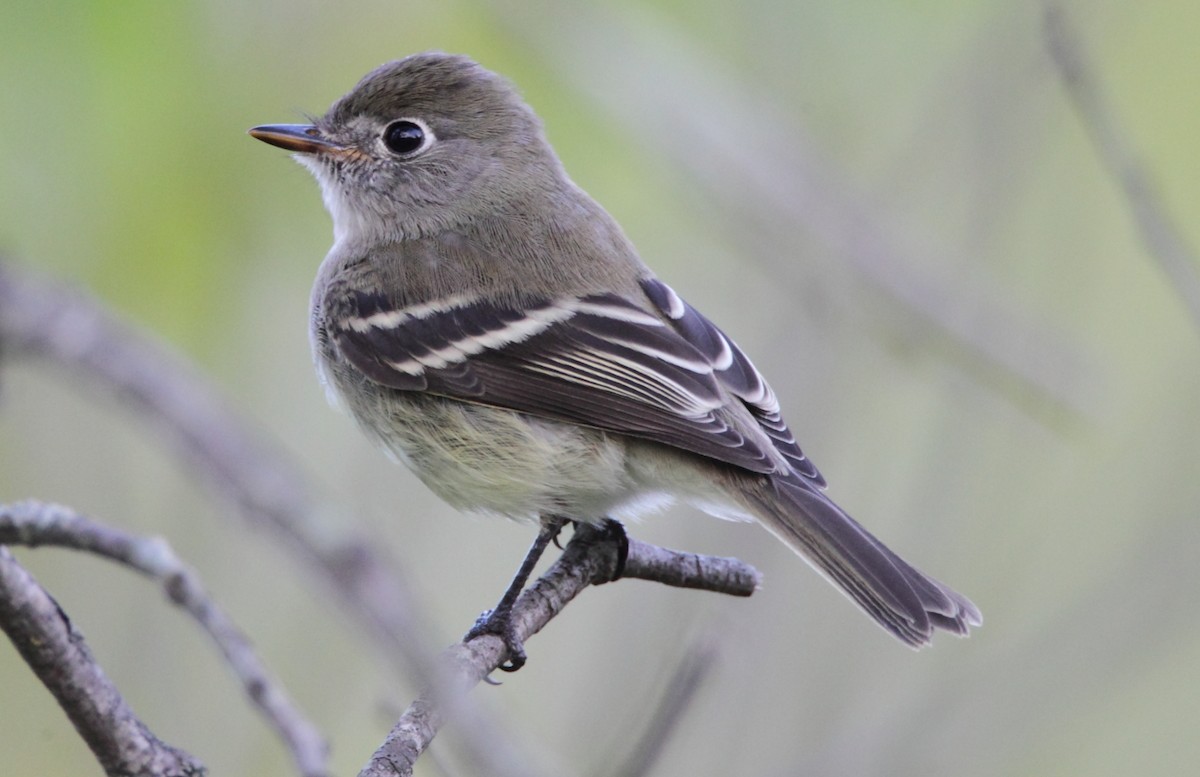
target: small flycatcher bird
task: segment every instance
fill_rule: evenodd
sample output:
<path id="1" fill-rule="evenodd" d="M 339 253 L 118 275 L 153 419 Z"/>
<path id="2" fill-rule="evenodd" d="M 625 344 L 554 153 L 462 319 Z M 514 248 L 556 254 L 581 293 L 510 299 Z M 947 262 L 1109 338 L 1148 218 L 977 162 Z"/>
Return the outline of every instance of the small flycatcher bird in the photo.
<path id="1" fill-rule="evenodd" d="M 546 138 L 538 118 L 508 82 L 464 56 L 425 52 L 382 65 L 310 125 L 267 125 L 249 130 L 252 137 L 289 150 L 316 176 L 334 223 L 334 244 L 320 267 L 311 298 L 311 340 L 320 377 L 333 401 L 345 407 L 370 437 L 408 465 L 440 498 L 460 508 L 543 522 L 524 575 L 565 519 L 588 522 L 627 518 L 678 499 L 721 517 L 756 520 L 827 577 L 883 627 L 913 648 L 929 643 L 934 628 L 964 636 L 982 617 L 970 600 L 908 565 L 825 496 L 823 478 L 797 445 L 770 387 L 738 346 L 650 271 L 612 217 L 570 180 Z M 505 636 L 511 670 L 524 662 L 523 650 L 505 619 L 525 579 L 518 580 L 479 629 Z"/>

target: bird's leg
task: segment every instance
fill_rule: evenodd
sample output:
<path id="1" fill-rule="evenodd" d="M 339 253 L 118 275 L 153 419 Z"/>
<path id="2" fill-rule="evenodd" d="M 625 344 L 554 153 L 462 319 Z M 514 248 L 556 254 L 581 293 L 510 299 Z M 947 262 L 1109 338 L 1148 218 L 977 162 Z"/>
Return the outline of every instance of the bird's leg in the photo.
<path id="1" fill-rule="evenodd" d="M 526 663 L 526 655 L 521 640 L 517 637 L 511 616 L 513 607 L 546 547 L 555 540 L 568 519 L 560 516 L 543 516 L 540 529 L 517 572 L 496 607 L 484 613 L 464 638 L 464 642 L 485 634 L 495 634 L 503 639 L 508 652 L 508 661 L 498 666 L 502 671 L 515 672 Z"/>

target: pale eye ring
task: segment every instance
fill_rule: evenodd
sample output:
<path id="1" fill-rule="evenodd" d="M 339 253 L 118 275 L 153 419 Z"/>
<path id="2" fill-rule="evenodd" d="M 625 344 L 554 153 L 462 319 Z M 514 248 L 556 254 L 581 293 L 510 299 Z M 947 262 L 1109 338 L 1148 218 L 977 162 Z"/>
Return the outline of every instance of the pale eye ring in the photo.
<path id="1" fill-rule="evenodd" d="M 409 157 L 427 149 L 432 143 L 434 139 L 433 133 L 425 123 L 417 119 L 403 118 L 392 122 L 384 129 L 381 138 L 384 145 L 387 149 L 398 156 Z"/>

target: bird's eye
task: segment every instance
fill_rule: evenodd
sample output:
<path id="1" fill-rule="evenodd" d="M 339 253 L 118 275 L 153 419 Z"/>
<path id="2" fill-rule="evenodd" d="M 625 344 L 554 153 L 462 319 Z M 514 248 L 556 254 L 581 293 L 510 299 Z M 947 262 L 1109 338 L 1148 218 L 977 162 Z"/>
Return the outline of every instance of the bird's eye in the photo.
<path id="1" fill-rule="evenodd" d="M 423 126 L 412 120 L 403 119 L 390 123 L 384 131 L 382 138 L 388 149 L 397 154 L 407 156 L 423 149 L 432 139 L 432 134 Z"/>

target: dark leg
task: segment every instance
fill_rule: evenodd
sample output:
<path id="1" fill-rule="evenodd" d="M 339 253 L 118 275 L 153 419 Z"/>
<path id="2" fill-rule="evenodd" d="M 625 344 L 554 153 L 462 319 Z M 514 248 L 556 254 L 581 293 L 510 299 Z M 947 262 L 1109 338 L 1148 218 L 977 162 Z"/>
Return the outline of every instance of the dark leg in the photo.
<path id="1" fill-rule="evenodd" d="M 517 638 L 511 619 L 512 609 L 524 588 L 538 561 L 550 542 L 556 539 L 568 519 L 558 516 L 543 517 L 540 530 L 506 591 L 495 608 L 481 616 L 474 626 L 464 637 L 464 642 L 485 634 L 496 634 L 504 640 L 509 656 L 507 662 L 498 666 L 502 671 L 513 672 L 521 668 L 526 661 L 526 655 L 521 641 Z"/>

